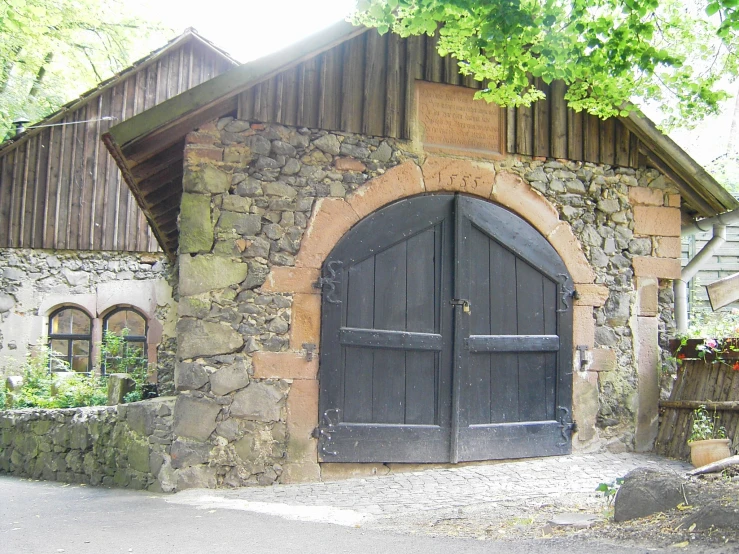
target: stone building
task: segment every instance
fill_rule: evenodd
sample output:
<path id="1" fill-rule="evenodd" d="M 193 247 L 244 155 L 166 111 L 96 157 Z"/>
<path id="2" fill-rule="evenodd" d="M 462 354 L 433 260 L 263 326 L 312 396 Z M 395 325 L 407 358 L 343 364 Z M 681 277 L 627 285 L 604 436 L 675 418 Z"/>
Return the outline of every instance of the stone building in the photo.
<path id="1" fill-rule="evenodd" d="M 638 115 L 604 121 L 567 109 L 563 83 L 538 83 L 549 99 L 530 108 L 505 109 L 472 100 L 481 84 L 459 74 L 455 59 L 438 57 L 433 37 L 400 38 L 342 23 L 285 50 L 231 70 L 111 128 L 102 135 L 164 253 L 176 268 L 172 275 L 177 302 L 175 388 L 171 443 L 157 449 L 149 468 L 160 490 L 319 480 L 347 474 L 371 474 L 384 464 L 453 463 L 474 460 L 565 454 L 574 449 L 651 450 L 657 430 L 658 371 L 666 339 L 673 326 L 671 280 L 680 276 L 680 227 L 682 222 L 735 209 L 739 204 L 675 144 Z"/>
<path id="2" fill-rule="evenodd" d="M 84 371 L 98 365 L 103 329 L 128 326 L 141 345 L 145 344 L 149 361 L 160 366 L 160 388 L 172 391 L 175 305 L 172 298 L 170 267 L 153 236 L 145 218 L 114 163 L 100 142 L 100 134 L 117 122 L 123 121 L 234 67 L 236 62 L 190 29 L 164 46 L 65 106 L 53 114 L 0 145 L 0 377 L 15 373 L 33 345 L 50 341 L 58 356 L 75 370 Z"/>

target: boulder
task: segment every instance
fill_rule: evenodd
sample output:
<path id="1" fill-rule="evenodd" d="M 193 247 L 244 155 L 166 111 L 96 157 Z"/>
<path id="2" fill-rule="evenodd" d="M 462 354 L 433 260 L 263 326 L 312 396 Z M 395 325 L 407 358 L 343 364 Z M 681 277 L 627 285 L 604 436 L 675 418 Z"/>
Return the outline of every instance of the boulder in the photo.
<path id="1" fill-rule="evenodd" d="M 253 383 L 235 395 L 230 410 L 232 416 L 253 420 L 262 421 L 278 421 L 280 418 L 281 406 L 284 396 L 280 390 L 272 384 L 264 382 Z"/>
<path id="2" fill-rule="evenodd" d="M 124 397 L 131 392 L 133 392 L 136 384 L 133 377 L 125 373 L 114 373 L 108 375 L 107 381 L 108 383 L 108 397 L 107 404 L 112 406 L 112 405 L 124 404 Z"/>
<path id="3" fill-rule="evenodd" d="M 221 406 L 207 399 L 197 398 L 188 395 L 182 394 L 177 397 L 174 413 L 174 433 L 179 437 L 184 437 L 193 439 L 199 441 L 206 441 L 215 429 L 216 425 L 216 418 L 221 410 Z"/>
<path id="4" fill-rule="evenodd" d="M 181 296 L 190 296 L 213 290 L 225 288 L 243 282 L 249 270 L 247 264 L 229 258 L 211 255 L 200 255 L 195 257 L 187 256 L 180 256 L 179 265 L 179 291 Z"/>
<path id="5" fill-rule="evenodd" d="M 182 360 L 189 359 L 201 356 L 210 356 L 235 352 L 243 346 L 243 337 L 230 326 L 222 324 L 191 319 L 181 319 L 177 324 L 178 357 Z"/>
<path id="6" fill-rule="evenodd" d="M 649 468 L 638 468 L 627 473 L 615 499 L 614 521 L 619 522 L 648 516 L 655 513 L 668 511 L 685 502 L 685 486 L 687 481 L 675 472 Z"/>

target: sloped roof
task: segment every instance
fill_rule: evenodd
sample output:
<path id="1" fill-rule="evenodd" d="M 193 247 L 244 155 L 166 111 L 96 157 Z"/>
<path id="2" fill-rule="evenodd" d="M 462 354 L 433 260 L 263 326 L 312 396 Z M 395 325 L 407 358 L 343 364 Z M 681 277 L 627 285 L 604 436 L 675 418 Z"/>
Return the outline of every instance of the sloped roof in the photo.
<path id="1" fill-rule="evenodd" d="M 368 31 L 365 27 L 355 27 L 344 21 L 280 51 L 245 64 L 170 99 L 156 107 L 111 128 L 102 138 L 114 157 L 151 224 L 162 248 L 171 256 L 176 255 L 177 241 L 176 221 L 170 217 L 163 222 L 156 212 L 148 209 L 138 186 L 143 177 L 136 172 L 145 161 L 148 166 L 154 159 L 165 154 L 170 163 L 181 163 L 182 153 L 174 155 L 171 147 L 182 142 L 186 134 L 214 118 L 236 112 L 237 106 L 237 95 L 271 78 L 279 73 Z M 739 203 L 709 174 L 675 143 L 665 135 L 645 116 L 633 113 L 627 118 L 621 118 L 622 123 L 642 141 L 648 161 L 675 181 L 681 191 L 686 208 L 695 215 L 706 217 L 739 207 Z"/>
<path id="2" fill-rule="evenodd" d="M 7 149 L 20 142 L 32 137 L 41 132 L 42 128 L 55 123 L 62 119 L 67 113 L 75 111 L 84 104 L 94 99 L 111 87 L 115 86 L 119 82 L 155 63 L 170 51 L 190 41 L 197 42 L 221 56 L 236 66 L 240 65 L 239 61 L 235 60 L 232 56 L 199 34 L 194 28 L 190 27 L 161 47 L 155 50 L 109 78 L 101 82 L 94 88 L 89 90 L 62 106 L 56 111 L 30 126 L 26 131 L 1 143 L 0 144 L 0 156 Z"/>

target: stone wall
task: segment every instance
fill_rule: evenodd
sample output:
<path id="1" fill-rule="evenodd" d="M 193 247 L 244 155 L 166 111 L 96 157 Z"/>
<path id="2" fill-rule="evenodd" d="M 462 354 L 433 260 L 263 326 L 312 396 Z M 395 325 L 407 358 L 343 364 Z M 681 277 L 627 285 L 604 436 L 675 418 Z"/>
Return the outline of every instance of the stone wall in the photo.
<path id="1" fill-rule="evenodd" d="M 133 306 L 149 317 L 149 356 L 152 361 L 160 361 L 160 381 L 163 393 L 172 392 L 173 355 L 171 351 L 175 330 L 176 310 L 170 283 L 173 279 L 171 268 L 162 254 L 139 254 L 131 253 L 52 251 L 21 249 L 2 249 L 0 253 L 0 376 L 16 373 L 31 346 L 47 334 L 49 312 L 63 305 L 74 305 L 85 309 L 92 318 L 99 318 L 114 306 Z M 101 337 L 92 339 L 99 342 L 102 336 L 100 329 L 94 330 Z"/>
<path id="2" fill-rule="evenodd" d="M 575 344 L 586 348 L 575 357 L 573 408 L 580 429 L 574 443 L 577 448 L 648 449 L 655 433 L 659 318 L 659 280 L 679 276 L 679 197 L 671 183 L 658 173 L 572 162 L 511 156 L 494 163 L 426 155 L 413 143 L 248 122 L 224 118 L 188 135 L 180 228 L 178 352 L 175 380 L 180 393 L 175 410 L 175 434 L 204 444 L 210 452 L 196 465 L 209 484 L 236 485 L 320 478 L 314 439 L 309 435 L 317 423 L 317 358 L 307 354 L 320 340 L 320 292 L 312 287 L 324 257 L 352 225 L 381 206 L 408 195 L 441 191 L 459 191 L 489 199 L 517 213 L 537 228 L 560 253 L 575 281 L 579 296 L 575 304 Z"/>
<path id="3" fill-rule="evenodd" d="M 174 399 L 159 398 L 126 405 L 50 410 L 27 409 L 23 410 L 0 411 L 0 472 L 21 477 L 97 485 L 144 489 L 157 492 L 170 492 L 176 490 L 179 479 L 187 479 L 186 475 L 178 476 L 177 463 L 172 457 L 183 450 L 182 445 L 172 446 L 172 411 Z"/>

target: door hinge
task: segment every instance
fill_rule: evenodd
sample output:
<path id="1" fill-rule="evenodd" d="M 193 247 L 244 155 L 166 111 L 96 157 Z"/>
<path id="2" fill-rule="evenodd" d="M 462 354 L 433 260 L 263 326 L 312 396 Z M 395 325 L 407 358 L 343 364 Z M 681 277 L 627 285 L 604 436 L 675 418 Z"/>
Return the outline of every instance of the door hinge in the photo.
<path id="1" fill-rule="evenodd" d="M 322 289 L 325 295 L 325 298 L 329 303 L 340 304 L 342 299 L 336 297 L 337 288 L 340 284 L 341 270 L 344 262 L 337 260 L 326 263 L 324 270 L 324 276 L 319 277 L 317 281 L 313 283 L 313 288 L 318 289 Z"/>
<path id="2" fill-rule="evenodd" d="M 559 421 L 559 426 L 564 442 L 558 443 L 559 448 L 560 447 L 564 446 L 571 442 L 573 433 L 577 431 L 577 423 L 570 418 L 570 409 L 560 406 L 558 408 L 561 413 Z"/>
<path id="3" fill-rule="evenodd" d="M 312 437 L 319 439 L 319 449 L 322 454 L 328 456 L 335 456 L 339 453 L 330 449 L 333 438 L 332 436 L 335 431 L 340 419 L 340 409 L 328 409 L 323 413 L 322 424 L 315 428 L 311 434 Z M 329 414 L 336 413 L 336 422 L 333 422 Z"/>
<path id="4" fill-rule="evenodd" d="M 560 313 L 568 311 L 571 306 L 570 301 L 572 298 L 577 299 L 578 297 L 575 287 L 570 277 L 563 273 L 558 274 L 560 287 L 560 303 L 564 306 L 556 310 L 556 312 Z"/>

